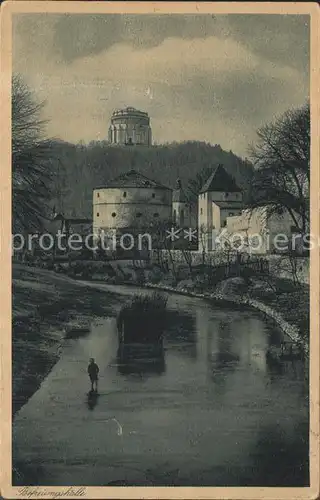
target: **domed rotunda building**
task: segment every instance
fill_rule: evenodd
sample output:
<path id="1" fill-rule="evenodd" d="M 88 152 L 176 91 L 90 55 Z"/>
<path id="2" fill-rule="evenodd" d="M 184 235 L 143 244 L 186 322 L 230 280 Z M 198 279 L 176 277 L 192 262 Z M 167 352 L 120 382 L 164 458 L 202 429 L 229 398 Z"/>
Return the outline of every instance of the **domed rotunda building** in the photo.
<path id="1" fill-rule="evenodd" d="M 111 144 L 122 145 L 139 145 L 150 146 L 152 143 L 152 135 L 148 113 L 138 110 L 132 107 L 127 107 L 127 108 L 114 111 L 111 118 L 111 123 L 109 129 L 109 141 Z"/>

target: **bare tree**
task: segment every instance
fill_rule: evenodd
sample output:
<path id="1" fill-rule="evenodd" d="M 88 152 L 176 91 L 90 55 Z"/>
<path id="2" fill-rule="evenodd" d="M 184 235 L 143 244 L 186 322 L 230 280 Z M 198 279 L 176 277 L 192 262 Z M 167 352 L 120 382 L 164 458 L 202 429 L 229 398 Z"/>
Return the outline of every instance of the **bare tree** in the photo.
<path id="1" fill-rule="evenodd" d="M 201 249 L 202 259 L 202 265 L 204 266 L 206 263 L 208 250 L 209 238 L 210 229 L 209 229 L 203 224 L 199 227 L 198 234 L 198 241 L 199 249 Z"/>
<path id="2" fill-rule="evenodd" d="M 12 172 L 13 194 L 13 229 L 15 233 L 42 229 L 43 219 L 47 209 L 47 203 L 49 196 L 49 182 L 51 177 L 49 168 L 50 154 L 50 142 L 44 138 L 45 122 L 40 118 L 44 103 L 38 103 L 32 93 L 19 75 L 14 75 L 12 81 Z"/>
<path id="3" fill-rule="evenodd" d="M 266 205 L 275 213 L 280 213 L 287 210 L 291 216 L 293 223 L 304 235 L 309 227 L 309 198 L 310 176 L 310 114 L 309 103 L 301 108 L 287 111 L 280 118 L 258 130 L 258 144 L 251 148 L 251 157 L 254 163 L 255 171 L 251 187 L 250 204 L 253 208 Z"/>
<path id="4" fill-rule="evenodd" d="M 291 249 L 285 253 L 286 254 L 274 256 L 271 267 L 271 274 L 273 278 L 285 278 L 289 279 L 295 288 L 299 289 L 303 287 L 302 279 L 300 272 L 300 268 L 303 258 Z"/>
<path id="5" fill-rule="evenodd" d="M 185 249 L 181 249 L 181 253 L 188 268 L 190 275 L 190 277 L 192 277 L 193 265 L 193 255 L 192 251 L 186 248 Z"/>
<path id="6" fill-rule="evenodd" d="M 174 258 L 173 241 L 169 236 L 169 232 L 172 228 L 172 220 L 151 220 L 149 226 L 149 231 L 152 236 L 152 244 L 153 248 L 157 250 L 158 254 L 158 260 L 160 265 L 166 273 L 170 270 L 176 282 L 178 278 L 176 263 Z"/>

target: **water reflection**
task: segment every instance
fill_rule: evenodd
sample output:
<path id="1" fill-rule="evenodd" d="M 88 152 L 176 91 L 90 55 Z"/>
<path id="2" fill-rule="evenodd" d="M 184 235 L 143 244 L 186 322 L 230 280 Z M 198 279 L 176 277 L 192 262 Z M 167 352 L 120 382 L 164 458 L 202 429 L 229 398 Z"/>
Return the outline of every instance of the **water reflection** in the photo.
<path id="1" fill-rule="evenodd" d="M 269 354 L 268 350 L 265 354 L 266 364 L 266 370 L 269 377 L 270 382 L 276 382 L 279 376 L 283 375 L 284 371 L 284 362 L 277 358 Z"/>
<path id="2" fill-rule="evenodd" d="M 277 329 L 273 328 L 269 328 L 267 333 L 268 347 L 276 347 L 280 348 L 281 344 L 282 341 L 283 343 L 283 336 L 282 332 Z"/>
<path id="3" fill-rule="evenodd" d="M 230 364 L 235 367 L 235 364 L 240 361 L 240 356 L 236 353 L 234 351 L 235 348 L 233 336 L 231 333 L 231 329 L 229 324 L 225 322 L 221 322 L 219 325 L 218 330 L 216 334 L 217 337 L 216 350 L 211 349 L 210 358 L 211 363 L 217 368 L 220 369 L 225 366 Z"/>
<path id="4" fill-rule="evenodd" d="M 301 360 L 294 359 L 290 360 L 283 360 L 270 357 L 266 355 L 266 363 L 268 378 L 271 384 L 277 385 L 279 382 L 279 376 L 286 376 L 293 380 L 302 382 L 301 389 L 303 392 L 305 388 L 304 386 L 309 382 L 307 382 L 307 370 L 305 361 Z"/>
<path id="5" fill-rule="evenodd" d="M 303 423 L 299 422 L 291 427 L 289 424 L 281 427 L 269 424 L 259 430 L 255 444 L 250 455 L 253 462 L 253 468 L 254 474 L 251 479 L 249 486 L 253 486 L 263 484 L 269 487 L 280 485 L 285 486 L 300 486 L 302 482 L 305 486 L 309 484 L 309 476 L 308 469 L 309 465 L 308 438 L 308 422 Z M 302 461 L 297 461 L 297 454 L 301 457 Z"/>
<path id="6" fill-rule="evenodd" d="M 217 394 L 223 395 L 226 390 L 226 385 L 228 377 L 235 371 L 240 360 L 240 356 L 236 351 L 237 348 L 234 339 L 231 328 L 229 323 L 225 321 L 220 321 L 219 323 L 207 322 L 207 332 L 206 359 L 209 379 L 215 383 Z"/>
<path id="7" fill-rule="evenodd" d="M 197 359 L 197 336 L 196 319 L 195 315 L 181 310 L 167 310 L 167 324 L 165 334 L 165 342 L 170 350 L 177 351 L 182 355 L 187 357 L 192 360 Z"/>
<path id="8" fill-rule="evenodd" d="M 117 354 L 117 372 L 123 375 L 138 374 L 143 375 L 152 374 L 156 374 L 160 375 L 165 372 L 165 359 L 163 345 L 162 343 L 159 345 L 144 345 L 134 344 L 122 345 L 118 347 Z"/>
<path id="9" fill-rule="evenodd" d="M 92 410 L 94 409 L 98 402 L 99 394 L 95 391 L 91 390 L 88 394 L 87 399 L 87 404 L 89 409 Z"/>

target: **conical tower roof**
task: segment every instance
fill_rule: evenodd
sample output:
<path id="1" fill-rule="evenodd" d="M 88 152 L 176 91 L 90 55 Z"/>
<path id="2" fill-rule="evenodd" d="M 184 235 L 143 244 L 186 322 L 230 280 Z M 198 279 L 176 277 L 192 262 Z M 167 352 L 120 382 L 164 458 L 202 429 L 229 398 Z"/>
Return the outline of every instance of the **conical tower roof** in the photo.
<path id="1" fill-rule="evenodd" d="M 200 191 L 200 193 L 210 192 L 214 191 L 219 192 L 241 192 L 241 189 L 237 185 L 235 181 L 231 175 L 227 173 L 223 166 L 219 163 L 214 169 L 212 173 L 205 183 Z"/>

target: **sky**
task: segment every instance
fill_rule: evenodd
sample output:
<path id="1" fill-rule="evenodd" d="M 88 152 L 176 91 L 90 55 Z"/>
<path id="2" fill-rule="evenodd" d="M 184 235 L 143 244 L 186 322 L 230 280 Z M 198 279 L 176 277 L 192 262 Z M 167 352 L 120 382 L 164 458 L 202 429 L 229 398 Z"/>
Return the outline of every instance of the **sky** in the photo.
<path id="1" fill-rule="evenodd" d="M 39 100 L 45 100 L 44 118 L 48 119 L 47 135 L 71 142 L 102 140 L 107 139 L 111 114 L 115 109 L 131 106 L 149 113 L 154 141 L 159 144 L 176 141 L 197 140 L 217 144 L 242 156 L 246 155 L 248 146 L 256 141 L 256 130 L 288 109 L 303 105 L 309 96 L 309 16 L 295 15 L 200 15 L 16 14 L 13 23 L 13 71 L 22 75 Z"/>

